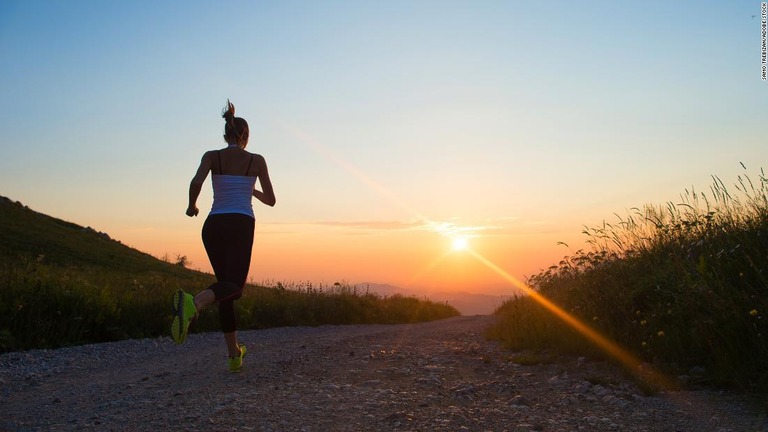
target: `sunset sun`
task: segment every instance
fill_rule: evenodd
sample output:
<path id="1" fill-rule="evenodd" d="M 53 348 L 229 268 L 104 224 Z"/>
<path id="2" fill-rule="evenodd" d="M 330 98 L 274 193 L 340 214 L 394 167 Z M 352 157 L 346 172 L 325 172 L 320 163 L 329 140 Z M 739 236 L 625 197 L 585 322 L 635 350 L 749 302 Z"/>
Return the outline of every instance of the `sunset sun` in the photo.
<path id="1" fill-rule="evenodd" d="M 452 249 L 456 251 L 460 251 L 464 250 L 468 247 L 468 243 L 466 238 L 462 237 L 458 237 L 453 240 L 452 245 Z"/>

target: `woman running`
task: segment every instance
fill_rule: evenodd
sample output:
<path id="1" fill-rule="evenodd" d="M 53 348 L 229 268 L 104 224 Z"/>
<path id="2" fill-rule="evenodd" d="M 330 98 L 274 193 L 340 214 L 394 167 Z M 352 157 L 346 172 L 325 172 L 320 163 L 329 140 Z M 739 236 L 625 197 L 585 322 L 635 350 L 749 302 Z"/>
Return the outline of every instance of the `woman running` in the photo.
<path id="1" fill-rule="evenodd" d="M 245 151 L 249 137 L 249 128 L 245 119 L 235 116 L 235 106 L 228 100 L 222 116 L 225 120 L 224 138 L 228 146 L 224 149 L 205 152 L 189 188 L 189 202 L 186 215 L 192 217 L 199 214 L 196 202 L 208 173 L 212 174 L 213 206 L 202 228 L 202 239 L 217 281 L 206 289 L 194 296 L 179 289 L 174 296 L 173 303 L 175 315 L 171 329 L 173 340 L 179 345 L 186 340 L 190 322 L 195 319 L 203 308 L 218 302 L 221 327 L 228 350 L 228 368 L 234 373 L 241 369 L 246 347 L 237 341 L 234 301 L 240 298 L 247 279 L 253 242 L 255 221 L 251 197 L 255 197 L 265 205 L 275 206 L 276 200 L 264 157 Z M 254 188 L 258 180 L 262 190 Z"/>

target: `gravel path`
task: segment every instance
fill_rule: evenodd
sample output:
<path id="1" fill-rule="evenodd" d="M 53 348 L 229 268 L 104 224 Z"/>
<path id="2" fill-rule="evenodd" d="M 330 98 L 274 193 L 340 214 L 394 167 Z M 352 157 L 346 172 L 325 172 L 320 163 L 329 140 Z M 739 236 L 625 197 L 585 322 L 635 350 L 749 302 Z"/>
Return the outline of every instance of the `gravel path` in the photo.
<path id="1" fill-rule="evenodd" d="M 510 354 L 482 336 L 492 317 L 463 317 L 415 325 L 386 325 L 302 327 L 241 332 L 241 339 L 250 349 L 241 374 L 227 372 L 222 337 L 218 334 L 192 334 L 185 345 L 175 346 L 169 338 L 127 341 L 52 350 L 0 355 L 0 430 L 71 430 L 368 431 L 768 431 L 765 409 L 748 398 L 734 394 L 708 391 L 684 391 L 646 397 L 624 376 L 609 364 L 567 357 L 548 365 L 522 366 L 509 362 Z"/>

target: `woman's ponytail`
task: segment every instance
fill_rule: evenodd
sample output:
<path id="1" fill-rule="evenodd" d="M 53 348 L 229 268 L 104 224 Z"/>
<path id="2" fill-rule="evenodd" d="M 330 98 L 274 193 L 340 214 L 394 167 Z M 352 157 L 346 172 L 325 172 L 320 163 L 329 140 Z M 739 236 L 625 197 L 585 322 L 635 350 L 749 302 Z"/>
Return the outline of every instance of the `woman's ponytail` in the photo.
<path id="1" fill-rule="evenodd" d="M 245 146 L 247 144 L 249 136 L 249 128 L 247 122 L 241 118 L 235 117 L 235 107 L 228 98 L 226 107 L 222 110 L 222 116 L 226 121 L 224 138 L 229 143 Z"/>
<path id="2" fill-rule="evenodd" d="M 234 123 L 235 115 L 235 106 L 231 103 L 229 98 L 225 107 L 222 112 L 222 116 L 225 120 L 228 126 L 235 128 L 235 121 Z"/>

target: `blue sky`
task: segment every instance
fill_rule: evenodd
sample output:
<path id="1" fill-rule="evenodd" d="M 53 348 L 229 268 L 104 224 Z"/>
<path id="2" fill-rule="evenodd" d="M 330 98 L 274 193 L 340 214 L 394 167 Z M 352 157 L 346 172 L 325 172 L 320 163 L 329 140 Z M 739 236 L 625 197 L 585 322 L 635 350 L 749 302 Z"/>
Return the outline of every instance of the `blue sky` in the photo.
<path id="1" fill-rule="evenodd" d="M 498 241 L 523 243 L 550 258 L 563 251 L 546 252 L 558 241 L 578 240 L 581 226 L 595 224 L 631 207 L 676 200 L 686 186 L 706 190 L 712 174 L 734 181 L 742 161 L 754 172 L 766 164 L 768 84 L 760 79 L 759 1 L 664 2 L 383 1 L 169 2 L 30 1 L 3 1 L 0 12 L 0 193 L 43 212 L 104 231 L 132 246 L 156 255 L 185 253 L 200 267 L 207 265 L 199 241 L 199 221 L 183 218 L 187 185 L 204 150 L 222 147 L 220 110 L 229 97 L 252 126 L 251 150 L 263 154 L 269 162 L 279 202 L 275 209 L 256 209 L 261 231 L 270 250 L 288 253 L 298 238 L 322 252 L 349 242 L 350 233 L 366 236 L 366 248 L 387 241 L 388 231 L 359 229 L 362 221 L 378 227 L 418 222 L 422 218 L 458 226 L 494 226 L 507 234 Z M 342 263 L 332 273 L 303 273 L 283 260 L 284 271 L 264 275 L 280 279 L 299 273 L 302 279 L 358 276 Z M 494 259 L 518 274 L 549 263 L 521 264 L 525 248 L 521 244 Z M 210 205 L 210 195 L 202 196 L 200 208 Z M 383 279 L 397 269 L 370 276 Z"/>

